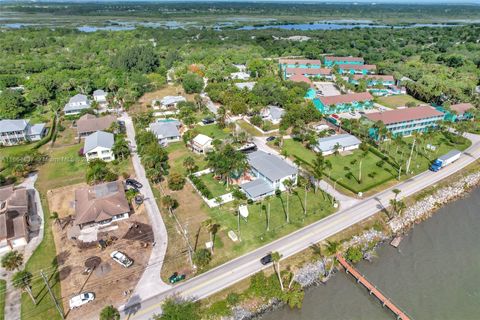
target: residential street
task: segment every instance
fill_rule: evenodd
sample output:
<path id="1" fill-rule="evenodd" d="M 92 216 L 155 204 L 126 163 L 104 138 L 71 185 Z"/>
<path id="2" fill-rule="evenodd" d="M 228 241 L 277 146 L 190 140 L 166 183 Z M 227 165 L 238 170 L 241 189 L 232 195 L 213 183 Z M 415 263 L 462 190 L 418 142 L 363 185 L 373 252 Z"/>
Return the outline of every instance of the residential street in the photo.
<path id="1" fill-rule="evenodd" d="M 154 236 L 155 246 L 153 246 L 147 269 L 145 270 L 134 291 L 128 303 L 133 301 L 146 300 L 171 288 L 160 279 L 160 271 L 162 267 L 167 247 L 168 238 L 166 228 L 159 209 L 156 202 L 149 182 L 146 176 L 144 168 L 141 164 L 140 159 L 136 151 L 135 131 L 131 117 L 126 112 L 119 119 L 125 121 L 127 136 L 133 150 L 132 155 L 132 160 L 137 179 L 143 186 L 140 191 L 144 196 L 144 203 L 150 221 Z"/>
<path id="2" fill-rule="evenodd" d="M 480 155 L 480 136 L 469 134 L 465 136 L 473 141 L 472 146 L 466 150 L 460 159 L 438 172 L 427 171 L 409 179 L 375 195 L 358 202 L 354 207 L 344 209 L 320 221 L 314 223 L 269 244 L 178 285 L 163 293 L 147 300 L 143 300 L 126 311 L 122 309 L 122 315 L 125 319 L 128 314 L 130 319 L 148 319 L 155 313 L 160 313 L 162 300 L 169 296 L 177 294 L 198 299 L 204 298 L 217 292 L 270 266 L 264 266 L 260 263 L 259 259 L 271 251 L 277 251 L 285 258 L 306 249 L 312 244 L 317 243 L 373 215 L 386 206 L 394 196 L 392 189 L 396 188 L 401 190 L 401 197 L 407 197 L 416 193 L 427 187 L 435 184 L 477 160 Z"/>

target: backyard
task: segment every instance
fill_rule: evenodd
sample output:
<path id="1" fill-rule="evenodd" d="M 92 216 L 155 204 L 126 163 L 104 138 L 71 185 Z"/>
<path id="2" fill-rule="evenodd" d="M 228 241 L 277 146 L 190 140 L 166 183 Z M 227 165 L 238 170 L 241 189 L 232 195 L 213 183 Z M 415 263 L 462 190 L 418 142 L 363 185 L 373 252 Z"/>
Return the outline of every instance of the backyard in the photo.
<path id="1" fill-rule="evenodd" d="M 394 178 L 396 174 L 397 170 L 392 166 L 370 151 L 365 152 L 359 149 L 339 155 L 330 155 L 325 158 L 332 164 L 331 170 L 326 170 L 325 173 L 332 181 L 336 181 L 341 185 L 355 193 L 367 191 Z M 308 149 L 300 142 L 290 139 L 284 140 L 283 150 L 293 159 L 298 158 L 309 163 L 315 159 L 316 153 Z M 361 178 L 360 175 L 360 163 L 361 165 Z"/>
<path id="2" fill-rule="evenodd" d="M 240 128 L 247 133 L 252 136 L 263 136 L 263 134 L 252 125 L 249 123 L 243 120 L 240 120 L 236 122 Z"/>
<path id="3" fill-rule="evenodd" d="M 409 95 L 390 95 L 392 96 L 379 97 L 375 98 L 375 102 L 376 102 L 386 107 L 390 108 L 395 109 L 399 107 L 406 106 L 408 102 L 409 103 L 415 103 L 415 105 L 418 105 L 422 103 L 422 102 L 414 98 Z"/>
<path id="4" fill-rule="evenodd" d="M 230 132 L 229 128 L 225 128 L 223 129 L 219 128 L 217 124 L 209 124 L 211 125 L 207 125 L 201 126 L 203 125 L 197 125 L 194 130 L 200 134 L 203 134 L 208 136 L 213 139 L 220 139 L 220 140 L 224 139 L 229 136 Z"/>
<path id="5" fill-rule="evenodd" d="M 226 185 L 227 184 L 222 181 L 215 179 L 214 175 L 215 174 L 211 173 L 210 174 L 206 174 L 199 177 L 200 179 L 206 186 L 211 192 L 213 197 L 215 198 L 221 196 L 230 192 L 232 192 L 233 187 L 230 187 L 230 191 L 226 189 Z"/>
<path id="6" fill-rule="evenodd" d="M 169 172 L 176 172 L 185 175 L 187 174 L 187 169 L 184 167 L 183 162 L 187 157 L 191 156 L 195 160 L 195 164 L 198 166 L 198 170 L 203 170 L 206 166 L 206 162 L 203 155 L 197 154 L 191 151 L 187 148 L 183 142 L 175 142 L 170 144 L 165 148 L 168 153 L 170 169 Z"/>

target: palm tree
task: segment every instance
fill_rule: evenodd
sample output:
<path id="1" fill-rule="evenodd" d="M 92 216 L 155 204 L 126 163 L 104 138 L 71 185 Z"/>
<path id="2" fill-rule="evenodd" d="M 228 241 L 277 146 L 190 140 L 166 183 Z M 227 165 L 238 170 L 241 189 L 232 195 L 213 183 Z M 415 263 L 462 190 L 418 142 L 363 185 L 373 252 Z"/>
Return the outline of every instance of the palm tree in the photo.
<path id="1" fill-rule="evenodd" d="M 184 159 L 183 164 L 184 166 L 187 170 L 190 175 L 194 169 L 195 169 L 196 165 L 194 158 L 190 156 L 188 156 L 188 157 Z"/>
<path id="2" fill-rule="evenodd" d="M 335 265 L 336 259 L 336 255 L 340 250 L 340 243 L 335 241 L 328 241 L 327 239 L 327 244 L 326 249 L 327 253 L 332 256 L 332 263 L 329 270 L 327 274 L 327 276 L 331 274 Z"/>
<path id="3" fill-rule="evenodd" d="M 116 158 L 119 158 L 119 156 L 122 160 L 130 154 L 130 149 L 128 144 L 126 140 L 122 137 L 118 137 L 115 142 L 112 148 L 112 150 Z"/>
<path id="4" fill-rule="evenodd" d="M 15 250 L 11 251 L 10 251 L 4 255 L 1 259 L 1 266 L 7 270 L 8 271 L 12 271 L 16 269 L 19 270 L 19 268 L 23 263 L 23 254 L 22 254 Z"/>
<path id="5" fill-rule="evenodd" d="M 283 281 L 282 280 L 280 272 L 280 261 L 282 257 L 282 255 L 278 252 L 274 251 L 276 252 L 272 252 L 271 255 L 273 263 L 274 271 L 276 272 L 280 285 L 282 291 L 284 291 Z"/>
<path id="6" fill-rule="evenodd" d="M 338 143 L 334 145 L 333 149 L 335 156 L 338 156 L 339 155 L 339 151 L 341 147 L 339 143 Z"/>
<path id="7" fill-rule="evenodd" d="M 287 200 L 286 213 L 286 217 L 287 223 L 290 223 L 289 214 L 289 199 L 292 189 L 293 185 L 293 181 L 289 179 L 287 179 L 283 181 L 283 185 L 286 187 L 287 191 Z"/>
<path id="8" fill-rule="evenodd" d="M 326 163 L 322 153 L 318 153 L 316 157 L 312 162 L 310 166 L 311 168 L 311 172 L 315 180 L 316 180 L 315 185 L 315 193 L 317 192 L 318 184 L 322 178 L 326 167 Z"/>
<path id="9" fill-rule="evenodd" d="M 37 304 L 34 296 L 33 295 L 31 288 L 32 274 L 26 270 L 22 270 L 15 273 L 12 278 L 12 283 L 15 288 L 20 289 L 27 292 L 30 297 L 35 305 Z"/>
<path id="10" fill-rule="evenodd" d="M 114 306 L 110 305 L 103 308 L 100 314 L 99 320 L 119 320 L 120 318 L 120 314 L 118 310 Z"/>

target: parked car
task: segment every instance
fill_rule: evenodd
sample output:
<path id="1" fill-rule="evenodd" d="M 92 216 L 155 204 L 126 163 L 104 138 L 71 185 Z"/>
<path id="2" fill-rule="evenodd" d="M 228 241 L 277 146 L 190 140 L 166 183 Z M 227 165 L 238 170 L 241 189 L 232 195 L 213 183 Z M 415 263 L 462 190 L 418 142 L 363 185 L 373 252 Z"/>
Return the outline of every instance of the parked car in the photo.
<path id="1" fill-rule="evenodd" d="M 202 118 L 202 123 L 205 125 L 214 123 L 216 121 L 212 118 L 204 118 L 203 120 Z"/>
<path id="2" fill-rule="evenodd" d="M 126 268 L 130 267 L 133 263 L 133 260 L 123 253 L 119 251 L 113 251 L 110 255 L 112 259 L 121 265 Z"/>
<path id="3" fill-rule="evenodd" d="M 142 188 L 143 186 L 142 184 L 134 179 L 129 179 L 131 178 L 125 180 L 127 181 L 125 182 L 127 186 L 130 186 L 135 188 L 138 189 Z"/>
<path id="4" fill-rule="evenodd" d="M 270 252 L 269 254 L 263 257 L 260 261 L 262 265 L 266 265 L 272 262 L 272 256 Z"/>
<path id="5" fill-rule="evenodd" d="M 169 281 L 172 285 L 173 284 L 180 281 L 184 280 L 186 276 L 184 275 L 186 274 L 181 274 L 181 275 L 176 272 L 175 272 L 169 277 Z"/>
<path id="6" fill-rule="evenodd" d="M 85 292 L 73 297 L 69 300 L 70 309 L 72 309 L 80 307 L 94 300 L 95 298 L 95 294 L 92 292 Z"/>
<path id="7" fill-rule="evenodd" d="M 274 136 L 270 136 L 266 138 L 266 141 L 269 142 L 273 141 L 277 138 Z"/>

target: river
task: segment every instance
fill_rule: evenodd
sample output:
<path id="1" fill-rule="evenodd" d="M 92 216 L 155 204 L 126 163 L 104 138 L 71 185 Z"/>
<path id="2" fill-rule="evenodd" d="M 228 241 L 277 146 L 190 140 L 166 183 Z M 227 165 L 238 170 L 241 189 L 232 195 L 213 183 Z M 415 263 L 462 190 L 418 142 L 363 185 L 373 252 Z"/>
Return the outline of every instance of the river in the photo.
<path id="1" fill-rule="evenodd" d="M 480 319 L 480 209 L 480 189 L 476 189 L 467 197 L 447 205 L 425 222 L 415 226 L 403 240 L 397 250 L 386 243 L 377 250 L 378 258 L 371 262 L 362 261 L 356 267 L 398 306 L 414 319 Z M 281 308 L 264 316 L 262 320 L 321 319 L 394 319 L 393 314 L 382 308 L 381 304 L 342 270 L 337 273 L 327 284 L 307 289 L 302 310 L 291 310 L 287 307 Z"/>

